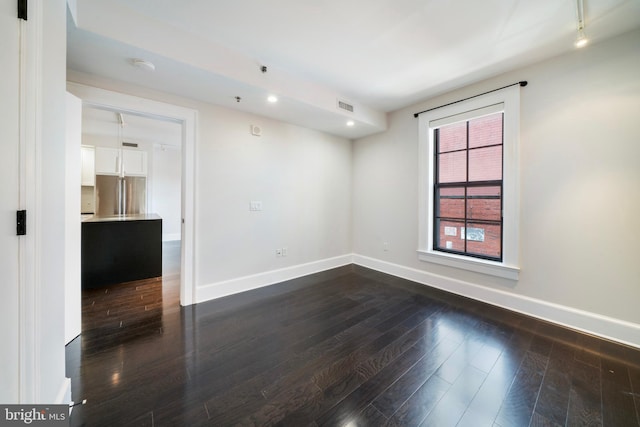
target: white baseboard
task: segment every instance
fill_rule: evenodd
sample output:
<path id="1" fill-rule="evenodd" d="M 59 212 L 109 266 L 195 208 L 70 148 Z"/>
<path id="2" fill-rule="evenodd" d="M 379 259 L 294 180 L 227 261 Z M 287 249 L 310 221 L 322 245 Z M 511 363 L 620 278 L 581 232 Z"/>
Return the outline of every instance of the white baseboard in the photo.
<path id="1" fill-rule="evenodd" d="M 196 288 L 196 302 L 202 302 L 274 284 L 353 263 L 368 268 L 473 299 L 604 338 L 640 349 L 640 325 L 606 316 L 505 291 L 475 284 L 434 274 L 424 271 L 360 255 L 354 254 L 336 257 L 215 283 Z"/>
<path id="2" fill-rule="evenodd" d="M 450 278 L 403 266 L 364 256 L 353 254 L 353 263 L 368 268 L 450 292 L 544 320 L 607 339 L 619 342 L 640 349 L 640 325 L 633 323 L 537 299 Z"/>
<path id="3" fill-rule="evenodd" d="M 255 289 L 323 271 L 347 265 L 352 263 L 352 254 L 345 255 L 279 269 L 219 282 L 203 286 L 197 287 L 195 291 L 195 301 L 198 303 L 250 290 Z"/>

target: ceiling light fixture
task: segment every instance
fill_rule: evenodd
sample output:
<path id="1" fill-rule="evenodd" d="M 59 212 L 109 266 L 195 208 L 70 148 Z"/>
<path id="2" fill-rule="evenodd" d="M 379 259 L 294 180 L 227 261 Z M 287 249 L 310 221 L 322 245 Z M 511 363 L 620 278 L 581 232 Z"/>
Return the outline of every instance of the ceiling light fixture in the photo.
<path id="1" fill-rule="evenodd" d="M 353 127 L 355 124 L 355 122 L 351 120 L 347 121 L 346 125 L 350 127 Z"/>
<path id="2" fill-rule="evenodd" d="M 276 103 L 278 100 L 277 96 L 273 95 L 269 95 L 267 99 L 268 102 L 272 103 Z"/>
<path id="3" fill-rule="evenodd" d="M 577 36 L 576 40 L 574 44 L 576 48 L 582 48 L 588 44 L 588 39 L 585 34 L 584 27 L 585 29 L 584 13 L 584 9 L 583 0 L 576 0 L 577 22 L 578 23 L 577 30 Z"/>
<path id="4" fill-rule="evenodd" d="M 155 71 L 155 65 L 152 63 L 148 61 L 141 59 L 133 59 L 132 62 L 134 66 L 145 71 L 151 72 Z"/>

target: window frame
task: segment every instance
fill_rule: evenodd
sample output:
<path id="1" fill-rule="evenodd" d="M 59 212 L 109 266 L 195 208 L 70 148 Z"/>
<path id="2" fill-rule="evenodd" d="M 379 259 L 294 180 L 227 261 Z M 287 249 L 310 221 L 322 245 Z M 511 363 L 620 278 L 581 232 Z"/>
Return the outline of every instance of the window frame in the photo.
<path id="1" fill-rule="evenodd" d="M 439 146 L 440 130 L 449 125 L 443 125 L 431 128 L 434 134 L 434 148 L 433 152 L 434 160 L 434 179 L 433 200 L 434 208 L 432 216 L 434 233 L 432 234 L 434 250 L 460 255 L 473 258 L 477 258 L 501 262 L 503 255 L 503 220 L 502 216 L 503 206 L 503 178 L 504 140 L 503 135 L 504 119 L 503 104 L 498 104 L 487 108 L 474 117 L 456 121 L 452 124 L 464 124 L 465 130 L 465 147 L 456 149 L 452 151 L 441 151 Z M 468 203 L 474 197 L 467 194 L 471 188 L 495 187 L 499 188 L 500 212 L 500 219 L 474 219 L 468 218 Z M 469 180 L 471 153 L 475 150 L 480 150 L 500 146 L 500 178 L 496 179 L 479 181 Z M 482 224 L 499 227 L 500 252 L 498 256 L 491 256 L 487 254 L 473 253 L 468 249 L 467 228 L 469 224 Z M 469 142 L 470 134 L 470 122 L 473 120 L 500 114 L 501 137 L 499 144 L 484 145 L 477 147 L 471 147 Z M 464 153 L 466 170 L 464 181 L 450 182 L 439 182 L 439 156 L 450 153 Z M 464 218 L 443 217 L 440 211 L 442 199 L 439 192 L 447 189 L 462 189 L 464 193 L 463 198 L 464 202 Z M 438 244 L 440 234 L 438 225 L 440 221 L 452 223 L 464 223 L 459 238 L 464 241 L 464 250 L 447 249 Z"/>
<path id="2" fill-rule="evenodd" d="M 418 258 L 423 261 L 514 280 L 519 279 L 519 221 L 520 217 L 519 182 L 519 158 L 520 86 L 513 86 L 423 113 L 418 117 L 419 133 L 419 237 Z M 502 262 L 441 251 L 434 248 L 435 200 L 435 177 L 434 172 L 435 164 L 435 129 L 449 124 L 465 121 L 499 111 L 503 111 L 503 155 L 502 200 L 503 213 Z"/>

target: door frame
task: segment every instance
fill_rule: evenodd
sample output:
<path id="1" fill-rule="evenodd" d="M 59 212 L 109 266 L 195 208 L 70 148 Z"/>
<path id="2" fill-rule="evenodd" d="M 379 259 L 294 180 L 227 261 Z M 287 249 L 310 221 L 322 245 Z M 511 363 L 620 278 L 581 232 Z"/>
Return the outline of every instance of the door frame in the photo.
<path id="1" fill-rule="evenodd" d="M 154 119 L 176 122 L 182 125 L 182 170 L 181 197 L 182 227 L 181 260 L 180 293 L 180 305 L 185 306 L 195 304 L 195 231 L 196 227 L 195 218 L 195 153 L 196 149 L 198 112 L 193 109 L 129 95 L 72 82 L 67 82 L 67 91 L 80 98 L 83 102 L 83 106 L 112 110 L 146 117 Z M 80 187 L 76 189 L 67 189 L 67 191 L 80 191 Z"/>

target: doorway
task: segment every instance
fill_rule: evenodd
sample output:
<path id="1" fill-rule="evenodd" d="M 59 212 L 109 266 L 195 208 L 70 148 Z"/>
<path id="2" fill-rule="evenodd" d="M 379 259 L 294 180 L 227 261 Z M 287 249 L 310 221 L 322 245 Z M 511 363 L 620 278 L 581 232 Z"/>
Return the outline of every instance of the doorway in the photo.
<path id="1" fill-rule="evenodd" d="M 181 203 L 182 125 L 177 122 L 130 112 L 125 112 L 85 105 L 82 109 L 82 154 L 81 207 L 83 235 L 82 266 L 83 289 L 81 293 L 83 346 L 95 348 L 93 341 L 117 343 L 132 337 L 153 334 L 162 328 L 162 311 L 179 307 L 181 254 Z M 152 228 L 157 231 L 150 235 L 144 230 Z M 133 184 L 125 188 L 120 185 Z"/>
<path id="2" fill-rule="evenodd" d="M 197 111 L 186 108 L 92 87 L 75 83 L 68 83 L 68 91 L 82 100 L 84 107 L 92 108 L 114 112 L 120 112 L 135 117 L 157 120 L 161 122 L 177 124 L 180 128 L 181 144 L 181 172 L 180 189 L 181 187 L 179 227 L 180 245 L 167 248 L 167 252 L 179 253 L 179 262 L 175 257 L 172 263 L 174 269 L 179 263 L 179 274 L 177 290 L 180 304 L 184 306 L 195 303 L 194 294 L 194 182 L 196 129 Z M 155 147 L 161 150 L 162 146 Z"/>

